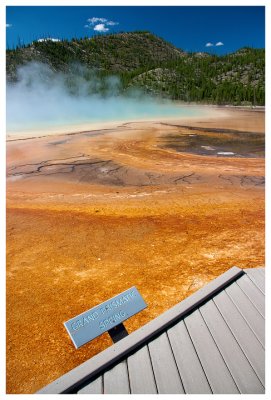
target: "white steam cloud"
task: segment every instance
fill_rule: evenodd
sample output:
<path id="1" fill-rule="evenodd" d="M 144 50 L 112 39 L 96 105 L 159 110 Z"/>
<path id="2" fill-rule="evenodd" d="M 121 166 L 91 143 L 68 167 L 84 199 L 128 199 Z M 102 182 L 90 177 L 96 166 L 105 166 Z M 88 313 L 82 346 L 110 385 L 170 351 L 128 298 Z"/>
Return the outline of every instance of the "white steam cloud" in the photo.
<path id="1" fill-rule="evenodd" d="M 178 116 L 182 112 L 179 107 L 170 102 L 160 102 L 136 90 L 129 90 L 123 95 L 120 80 L 113 76 L 101 79 L 95 72 L 78 65 L 70 66 L 70 73 L 64 73 L 56 72 L 44 64 L 32 62 L 18 69 L 16 83 L 7 83 L 7 127 L 9 134 L 13 131 L 25 131 L 29 129 L 46 129 L 62 125 L 97 122 L 115 120 L 132 120 L 138 118 L 174 115 Z"/>

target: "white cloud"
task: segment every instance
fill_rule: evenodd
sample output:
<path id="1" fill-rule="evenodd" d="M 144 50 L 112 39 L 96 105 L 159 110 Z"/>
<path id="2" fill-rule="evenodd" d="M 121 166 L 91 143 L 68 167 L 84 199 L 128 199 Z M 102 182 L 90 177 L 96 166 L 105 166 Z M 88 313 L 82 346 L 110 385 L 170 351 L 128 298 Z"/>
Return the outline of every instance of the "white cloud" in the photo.
<path id="1" fill-rule="evenodd" d="M 94 25 L 98 23 L 99 21 L 99 23 L 103 23 L 107 22 L 107 19 L 103 18 L 94 17 L 90 18 L 86 21 L 90 23 L 90 25 Z"/>
<path id="2" fill-rule="evenodd" d="M 12 27 L 12 24 L 10 24 L 6 23 L 6 28 L 8 28 Z"/>
<path id="3" fill-rule="evenodd" d="M 209 42 L 205 44 L 205 47 L 210 47 L 214 46 L 214 44 L 210 42 Z"/>
<path id="4" fill-rule="evenodd" d="M 94 26 L 93 30 L 99 32 L 105 32 L 109 31 L 109 28 L 107 28 L 106 29 L 105 24 L 98 24 Z"/>
<path id="5" fill-rule="evenodd" d="M 40 38 L 42 39 L 38 39 L 37 42 L 44 42 L 49 41 L 56 42 L 60 42 L 60 39 L 54 38 Z"/>
<path id="6" fill-rule="evenodd" d="M 108 21 L 107 20 L 106 25 L 110 26 L 114 26 L 120 24 L 117 22 L 112 21 Z"/>
<path id="7" fill-rule="evenodd" d="M 222 42 L 218 42 L 214 45 L 217 46 L 223 46 L 225 44 Z"/>
<path id="8" fill-rule="evenodd" d="M 111 20 L 107 20 L 106 18 L 94 17 L 87 19 L 87 24 L 83 26 L 86 28 L 92 29 L 95 31 L 101 32 L 105 32 L 109 31 L 110 28 L 107 28 L 113 26 L 120 24 L 119 23 Z"/>

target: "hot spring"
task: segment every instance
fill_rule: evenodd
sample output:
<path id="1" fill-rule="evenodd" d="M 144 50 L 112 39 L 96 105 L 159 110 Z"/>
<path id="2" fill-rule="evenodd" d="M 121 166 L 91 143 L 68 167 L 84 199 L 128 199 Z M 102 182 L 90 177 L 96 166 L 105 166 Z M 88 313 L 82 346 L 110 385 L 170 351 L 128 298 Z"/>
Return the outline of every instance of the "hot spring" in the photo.
<path id="1" fill-rule="evenodd" d="M 163 118 L 178 118 L 198 116 L 203 116 L 207 114 L 207 110 L 201 107 L 185 106 L 169 100 L 160 100 L 144 93 L 138 89 L 121 90 L 120 80 L 116 77 L 107 77 L 102 80 L 94 72 L 90 73 L 80 66 L 68 73 L 61 73 L 51 70 L 47 65 L 33 62 L 18 69 L 16 82 L 7 84 L 7 131 L 9 135 L 15 132 L 25 132 L 44 131 L 58 129 L 64 126 L 72 128 L 79 125 L 115 121 L 130 121 Z"/>

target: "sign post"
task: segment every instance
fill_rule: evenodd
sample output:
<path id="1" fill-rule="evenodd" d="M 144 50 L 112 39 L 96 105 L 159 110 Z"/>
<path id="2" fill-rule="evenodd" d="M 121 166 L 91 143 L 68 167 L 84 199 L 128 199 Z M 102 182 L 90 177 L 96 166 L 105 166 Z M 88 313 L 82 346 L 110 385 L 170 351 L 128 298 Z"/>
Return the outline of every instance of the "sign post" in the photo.
<path id="1" fill-rule="evenodd" d="M 93 339 L 108 331 L 108 332 L 114 343 L 129 335 L 122 322 L 139 312 L 147 307 L 147 305 L 136 288 L 137 287 L 133 287 L 99 305 L 92 308 L 64 323 L 64 325 L 76 349 Z"/>
<path id="2" fill-rule="evenodd" d="M 114 343 L 115 343 L 127 336 L 128 336 L 128 333 L 123 323 L 120 324 L 109 330 L 108 331 L 109 334 Z"/>

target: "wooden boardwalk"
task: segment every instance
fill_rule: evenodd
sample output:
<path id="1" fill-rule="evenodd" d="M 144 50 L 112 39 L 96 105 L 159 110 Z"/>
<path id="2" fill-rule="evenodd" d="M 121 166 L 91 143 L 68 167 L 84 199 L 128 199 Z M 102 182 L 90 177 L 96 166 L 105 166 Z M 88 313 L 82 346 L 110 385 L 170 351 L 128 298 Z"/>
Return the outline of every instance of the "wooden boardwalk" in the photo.
<path id="1" fill-rule="evenodd" d="M 224 394 L 260 394 L 265 392 L 265 322 L 265 273 L 263 268 L 241 270 L 234 267 L 171 309 L 122 340 L 40 390 L 39 393 L 118 394 L 203 394 L 207 393 Z"/>

